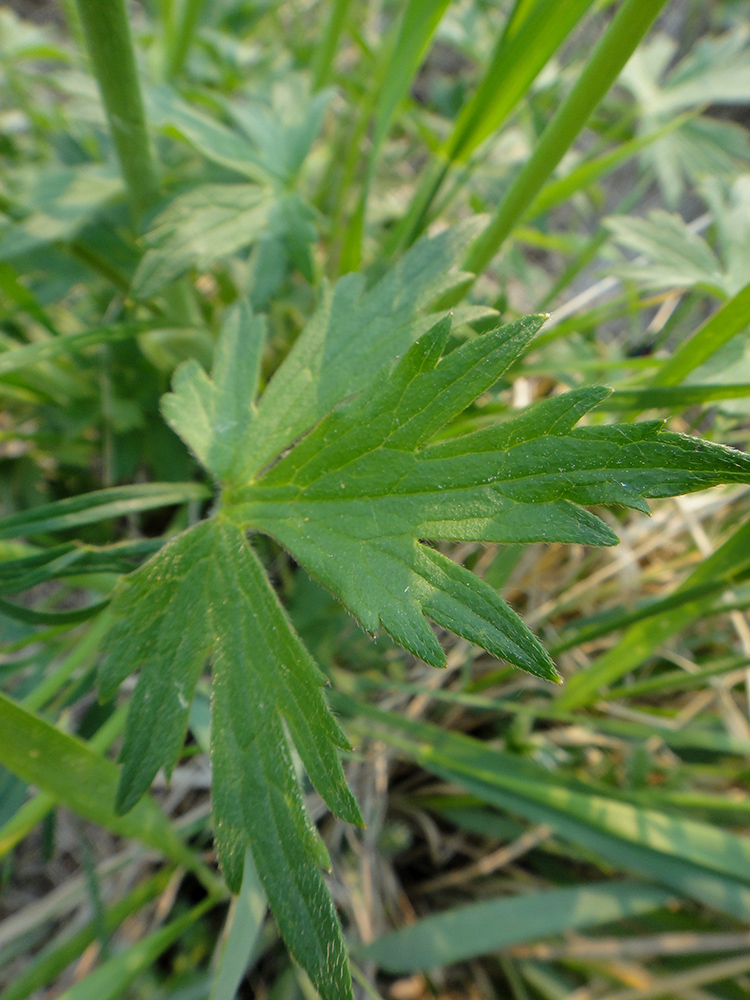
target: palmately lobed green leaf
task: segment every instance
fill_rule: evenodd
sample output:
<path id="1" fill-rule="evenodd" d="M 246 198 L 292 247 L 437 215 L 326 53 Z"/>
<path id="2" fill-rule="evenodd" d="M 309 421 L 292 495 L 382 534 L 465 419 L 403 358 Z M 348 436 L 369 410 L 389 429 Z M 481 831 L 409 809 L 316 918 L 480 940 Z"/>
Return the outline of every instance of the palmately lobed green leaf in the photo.
<path id="1" fill-rule="evenodd" d="M 510 543 L 540 541 L 616 545 L 617 535 L 584 506 L 615 503 L 647 511 L 646 498 L 677 495 L 721 483 L 750 482 L 750 458 L 739 452 L 682 435 L 662 432 L 660 422 L 576 427 L 579 420 L 610 393 L 605 387 L 586 387 L 542 402 L 499 425 L 431 445 L 426 441 L 488 388 L 527 347 L 544 317 L 529 317 L 470 341 L 441 358 L 450 327 L 443 320 L 413 345 L 393 369 L 384 367 L 365 392 L 340 404 L 257 481 L 224 492 L 225 510 L 236 523 L 272 534 L 318 580 L 339 596 L 368 632 L 384 627 L 398 642 L 430 664 L 441 666 L 445 657 L 424 615 L 518 666 L 549 679 L 558 679 L 552 663 L 533 635 L 485 583 L 425 545 L 423 539 Z"/>

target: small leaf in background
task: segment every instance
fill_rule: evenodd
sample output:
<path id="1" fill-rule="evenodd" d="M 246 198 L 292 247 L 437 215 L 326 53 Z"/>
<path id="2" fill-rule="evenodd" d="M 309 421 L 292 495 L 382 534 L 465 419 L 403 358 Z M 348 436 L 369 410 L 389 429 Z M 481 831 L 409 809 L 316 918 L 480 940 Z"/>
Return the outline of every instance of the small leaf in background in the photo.
<path id="1" fill-rule="evenodd" d="M 268 185 L 284 179 L 269 173 L 254 145 L 238 132 L 190 106 L 166 85 L 151 87 L 145 94 L 148 116 L 152 125 L 169 134 L 176 135 L 183 139 L 209 160 L 228 168 L 258 183 Z"/>
<path id="2" fill-rule="evenodd" d="M 327 88 L 312 96 L 305 76 L 291 74 L 272 83 L 269 101 L 233 102 L 228 107 L 228 111 L 240 129 L 248 136 L 259 152 L 261 161 L 272 174 L 279 177 L 287 184 L 295 178 L 321 129 L 326 111 L 334 93 Z"/>
<path id="3" fill-rule="evenodd" d="M 650 212 L 647 220 L 626 216 L 613 216 L 605 220 L 617 243 L 648 258 L 648 263 L 637 262 L 620 264 L 611 269 L 619 276 L 631 280 L 648 289 L 672 289 L 676 287 L 699 287 L 721 297 L 729 294 L 723 266 L 703 239 L 691 230 L 680 217 L 660 210 Z"/>
<path id="4" fill-rule="evenodd" d="M 631 92 L 638 104 L 640 132 L 648 132 L 668 122 L 685 109 L 694 106 L 744 104 L 750 83 L 750 49 L 747 32 L 741 24 L 720 36 L 703 38 L 683 59 L 675 59 L 680 44 L 666 33 L 656 33 L 635 52 L 619 77 L 618 84 Z M 643 161 L 653 168 L 668 206 L 674 209 L 688 182 L 701 182 L 707 176 L 730 176 L 747 167 L 750 157 L 750 145 L 746 131 L 734 123 L 704 114 L 686 123 L 642 154 Z"/>
<path id="5" fill-rule="evenodd" d="M 123 192 L 122 182 L 114 165 L 83 164 L 73 168 L 50 168 L 28 169 L 8 178 L 11 195 L 28 214 L 20 222 L 7 222 L 0 230 L 0 259 L 8 260 L 52 242 L 70 239 L 108 203 Z"/>
<path id="6" fill-rule="evenodd" d="M 154 221 L 143 241 L 147 248 L 133 280 L 133 294 L 138 298 L 148 298 L 192 268 L 202 271 L 257 241 L 266 230 L 275 199 L 269 189 L 257 185 L 237 184 L 211 184 L 199 186 L 176 198 Z"/>
<path id="7" fill-rule="evenodd" d="M 725 285 L 728 296 L 735 295 L 750 282 L 750 174 L 746 173 L 727 183 L 717 177 L 708 177 L 703 180 L 699 189 L 712 214 L 716 232 L 717 244 L 720 250 L 725 269 Z"/>

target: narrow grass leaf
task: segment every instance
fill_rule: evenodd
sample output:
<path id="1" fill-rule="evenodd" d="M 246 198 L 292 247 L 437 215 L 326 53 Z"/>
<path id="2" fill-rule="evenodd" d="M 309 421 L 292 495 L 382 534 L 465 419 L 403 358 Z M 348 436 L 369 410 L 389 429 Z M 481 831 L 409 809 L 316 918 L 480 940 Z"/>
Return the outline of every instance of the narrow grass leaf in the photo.
<path id="1" fill-rule="evenodd" d="M 444 780 L 456 783 L 486 802 L 537 823 L 545 823 L 570 842 L 590 850 L 620 870 L 627 870 L 679 891 L 683 895 L 744 920 L 750 919 L 750 840 L 709 825 L 577 791 L 560 784 L 556 776 L 533 764 L 515 759 L 509 754 L 488 748 L 478 740 L 384 712 L 361 702 L 354 704 L 337 695 L 336 704 L 358 713 L 349 725 L 356 731 L 376 735 Z"/>
<path id="2" fill-rule="evenodd" d="M 33 993 L 49 985 L 97 939 L 97 928 L 92 921 L 59 944 L 54 940 L 45 948 L 34 956 L 33 962 L 4 988 L 2 1000 L 24 1000 Z M 131 915 L 140 911 L 165 890 L 173 872 L 172 867 L 165 867 L 155 875 L 143 882 L 116 902 L 104 915 L 104 929 L 111 934 Z"/>
<path id="3" fill-rule="evenodd" d="M 47 581 L 68 576 L 82 576 L 86 574 L 111 573 L 126 573 L 131 571 L 140 559 L 154 553 L 163 543 L 161 539 L 142 539 L 134 542 L 122 542 L 107 546 L 96 547 L 74 542 L 66 543 L 25 556 L 0 563 L 0 593 L 18 593 Z"/>
<path id="4" fill-rule="evenodd" d="M 260 934 L 267 908 L 265 896 L 249 848 L 245 855 L 242 886 L 230 909 L 220 947 L 220 956 L 211 987 L 210 1000 L 234 1000 Z"/>
<path id="5" fill-rule="evenodd" d="M 52 612 L 40 611 L 0 599 L 0 615 L 30 625 L 62 626 L 75 625 L 96 616 L 108 606 L 109 601 L 103 601 L 71 611 Z"/>
<path id="6" fill-rule="evenodd" d="M 424 228 L 430 207 L 453 164 L 466 161 L 482 142 L 498 129 L 529 90 L 534 80 L 574 27 L 581 21 L 593 0 L 540 0 L 532 4 L 517 3 L 498 39 L 489 64 L 475 93 L 462 109 L 450 135 L 439 150 L 433 164 L 424 172 L 408 213 L 396 229 L 405 242 L 410 243 Z"/>
<path id="7" fill-rule="evenodd" d="M 52 795 L 41 791 L 22 804 L 20 808 L 0 826 L 0 858 L 4 857 L 34 829 L 55 808 L 55 800 Z M 113 713 L 107 721 L 96 733 L 88 743 L 91 750 L 102 755 L 121 733 L 125 719 L 125 709 L 121 708 Z M 44 681 L 26 697 L 22 706 L 28 710 L 34 710 L 44 703 L 44 699 L 36 699 L 36 691 L 47 686 Z M 88 635 L 100 631 L 95 624 L 88 632 Z"/>
<path id="8" fill-rule="evenodd" d="M 599 405 L 599 409 L 607 411 L 641 411 L 656 408 L 666 408 L 673 412 L 677 407 L 698 406 L 727 399 L 742 399 L 750 397 L 750 383 L 689 386 L 668 385 L 616 391 Z"/>
<path id="9" fill-rule="evenodd" d="M 375 114 L 373 137 L 369 163 L 373 164 L 389 127 L 393 113 L 413 82 L 414 77 L 426 53 L 432 37 L 448 5 L 448 0 L 409 0 L 404 11 L 395 47 L 390 57 L 390 71 L 380 92 Z"/>
<path id="10" fill-rule="evenodd" d="M 172 860 L 203 875 L 201 862 L 173 831 L 167 819 L 151 799 L 145 798 L 126 816 L 116 816 L 114 805 L 119 775 L 116 766 L 95 752 L 81 740 L 62 732 L 0 694 L 0 726 L 4 735 L 0 745 L 0 763 L 23 780 L 48 794 L 57 802 L 118 835 L 131 838 L 152 847 Z"/>
<path id="11" fill-rule="evenodd" d="M 671 387 L 682 381 L 693 371 L 733 338 L 742 333 L 750 326 L 750 283 L 732 298 L 727 301 L 686 341 L 663 363 L 650 383 L 654 387 Z M 734 387 L 722 387 L 729 389 Z"/>
<path id="12" fill-rule="evenodd" d="M 525 16 L 516 20 L 512 25 L 513 30 L 502 34 L 483 78 L 472 98 L 461 111 L 453 131 L 445 146 L 445 155 L 449 161 L 466 161 L 479 145 L 500 126 L 522 97 L 527 94 L 533 81 L 574 27 L 580 24 L 593 0 L 539 0 L 526 10 Z"/>
<path id="13" fill-rule="evenodd" d="M 525 218 L 534 218 L 539 215 L 567 202 L 574 194 L 601 180 L 614 170 L 693 117 L 695 113 L 691 112 L 671 120 L 661 127 L 653 131 L 619 144 L 613 149 L 593 159 L 585 160 L 563 177 L 550 181 L 544 186 L 527 211 Z"/>
<path id="14" fill-rule="evenodd" d="M 69 529 L 146 510 L 208 499 L 210 495 L 208 488 L 198 483 L 149 483 L 123 487 L 114 487 L 42 505 L 20 513 L 0 518 L 0 539 L 7 539 Z"/>
<path id="15" fill-rule="evenodd" d="M 312 86 L 314 92 L 323 88 L 330 79 L 338 42 L 345 25 L 351 4 L 351 0 L 333 0 L 329 16 L 321 37 L 316 47 L 311 66 L 313 81 Z"/>
<path id="16" fill-rule="evenodd" d="M 123 994 L 137 977 L 155 963 L 157 959 L 193 925 L 216 905 L 217 898 L 209 897 L 185 914 L 144 938 L 136 944 L 117 954 L 61 995 L 60 1000 L 113 1000 Z"/>
<path id="17" fill-rule="evenodd" d="M 103 326 L 18 347 L 0 353 L 0 378 L 51 359 L 75 354 L 91 346 L 134 338 L 140 333 L 150 328 L 150 324 L 142 322 Z"/>
<path id="18" fill-rule="evenodd" d="M 671 894 L 653 886 L 627 882 L 604 882 L 541 892 L 533 892 L 511 899 L 503 898 L 452 908 L 444 912 L 426 917 L 402 929 L 386 935 L 358 951 L 358 956 L 392 974 L 398 974 L 430 969 L 475 958 L 515 944 L 531 942 L 552 935 L 612 922 L 658 909 L 669 902 Z"/>
<path id="19" fill-rule="evenodd" d="M 476 274 L 482 273 L 528 208 L 587 121 L 594 109 L 615 81 L 619 73 L 664 6 L 666 0 L 624 0 L 591 55 L 575 85 L 558 109 L 537 143 L 531 156 L 505 193 L 489 224 L 472 246 L 465 262 L 466 269 Z"/>
<path id="20" fill-rule="evenodd" d="M 631 626 L 619 642 L 596 660 L 583 672 L 570 679 L 557 702 L 558 708 L 563 711 L 590 703 L 601 689 L 614 682 L 645 661 L 669 636 L 674 635 L 696 618 L 698 609 L 695 602 L 688 602 L 674 607 L 669 607 L 659 615 L 650 617 Z M 734 573 L 741 573 L 746 566 L 750 549 L 750 522 L 746 522 L 720 548 L 698 565 L 678 589 L 677 594 L 710 582 L 715 578 Z"/>

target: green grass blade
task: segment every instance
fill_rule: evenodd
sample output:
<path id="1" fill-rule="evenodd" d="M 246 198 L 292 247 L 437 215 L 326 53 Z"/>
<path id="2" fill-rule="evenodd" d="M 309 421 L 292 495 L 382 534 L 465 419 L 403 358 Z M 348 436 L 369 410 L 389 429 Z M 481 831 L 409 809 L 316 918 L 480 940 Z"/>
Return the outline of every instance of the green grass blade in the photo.
<path id="1" fill-rule="evenodd" d="M 727 399 L 742 399 L 750 396 L 750 383 L 721 385 L 687 386 L 668 385 L 638 389 L 618 390 L 600 404 L 599 409 L 618 412 L 630 410 L 639 411 L 655 408 L 667 408 L 672 411 L 679 407 L 695 406 Z"/>
<path id="2" fill-rule="evenodd" d="M 652 380 L 652 386 L 659 387 L 675 386 L 735 336 L 745 331 L 750 324 L 750 283 L 736 295 L 724 304 L 685 342 L 664 363 Z"/>
<path id="3" fill-rule="evenodd" d="M 551 655 L 555 656 L 564 651 L 609 634 L 619 629 L 662 615 L 691 603 L 704 615 L 711 610 L 713 602 L 711 598 L 740 580 L 744 580 L 748 572 L 748 567 L 744 561 L 726 573 L 717 575 L 696 585 L 679 589 L 665 598 L 654 600 L 627 612 L 614 611 L 581 623 L 569 632 L 564 633 L 561 639 L 550 648 Z"/>
<path id="4" fill-rule="evenodd" d="M 76 0 L 89 58 L 101 93 L 118 159 L 129 194 L 134 215 L 137 220 L 149 206 L 158 192 L 158 183 L 149 143 L 145 114 L 132 42 L 129 20 L 124 0 Z"/>
<path id="5" fill-rule="evenodd" d="M 408 91 L 427 51 L 433 34 L 447 7 L 447 0 L 409 0 L 402 19 L 397 40 L 392 52 L 390 45 L 384 45 L 380 54 L 379 97 L 374 116 L 372 145 L 369 155 L 366 174 L 357 206 L 347 226 L 344 236 L 340 267 L 341 273 L 358 270 L 361 260 L 361 247 L 368 196 L 374 175 L 380 149 L 388 131 L 395 110 Z"/>
<path id="6" fill-rule="evenodd" d="M 23 804 L 21 808 L 0 827 L 0 858 L 4 857 L 34 829 L 55 806 L 55 798 L 44 792 L 40 792 Z M 90 750 L 102 755 L 120 734 L 124 724 L 126 712 L 124 707 L 117 710 L 101 727 L 89 742 Z M 34 692 L 25 700 L 23 707 L 33 711 Z M 93 632 L 97 625 L 88 631 Z"/>
<path id="7" fill-rule="evenodd" d="M 477 91 L 461 112 L 453 132 L 446 144 L 445 154 L 450 162 L 465 161 L 489 135 L 498 128 L 529 89 L 530 85 L 573 28 L 580 23 L 593 0 L 537 0 L 510 33 L 505 33 L 496 48 L 490 65 Z"/>
<path id="8" fill-rule="evenodd" d="M 208 897 L 188 912 L 115 956 L 61 995 L 60 1000 L 111 1000 L 122 995 L 136 978 L 156 961 L 162 953 L 176 941 L 206 913 L 216 905 L 217 897 Z"/>
<path id="9" fill-rule="evenodd" d="M 70 542 L 39 551 L 31 555 L 0 562 L 0 593 L 19 593 L 44 582 L 68 576 L 82 576 L 86 574 L 109 573 L 126 573 L 132 571 L 138 560 L 152 554 L 164 544 L 161 538 L 153 539 L 141 539 L 135 542 L 121 542 L 99 547 Z"/>
<path id="10" fill-rule="evenodd" d="M 453 908 L 420 920 L 402 929 L 384 936 L 358 952 L 358 956 L 393 974 L 425 970 L 470 959 L 516 944 L 529 942 L 548 936 L 638 915 L 664 906 L 671 899 L 671 894 L 653 886 L 624 882 L 604 883 L 531 893 L 515 898 L 501 898 Z"/>
<path id="11" fill-rule="evenodd" d="M 502 124 L 528 91 L 533 81 L 591 5 L 592 0 L 535 0 L 535 3 L 517 3 L 497 43 L 489 65 L 477 90 L 462 110 L 451 134 L 439 151 L 436 160 L 424 171 L 407 215 L 397 228 L 397 236 L 409 245 L 424 229 L 430 208 L 452 165 L 458 162 L 466 162 L 479 145 Z"/>
<path id="12" fill-rule="evenodd" d="M 597 45 L 574 87 L 558 109 L 536 145 L 533 153 L 505 194 L 488 226 L 472 245 L 465 261 L 466 269 L 476 274 L 481 274 L 527 209 L 585 124 L 595 108 L 615 81 L 620 71 L 656 18 L 667 0 L 625 0 Z"/>
<path id="13" fill-rule="evenodd" d="M 705 688 L 705 683 L 708 678 L 720 676 L 750 666 L 750 658 L 730 658 L 700 669 L 694 673 L 688 674 L 683 670 L 669 671 L 645 680 L 611 689 L 603 695 L 605 700 L 616 700 L 620 698 L 634 698 L 645 694 L 662 693 L 672 690 L 677 691 L 689 690 L 696 687 Z"/>
<path id="14" fill-rule="evenodd" d="M 399 751 L 444 780 L 456 783 L 486 802 L 537 823 L 546 823 L 563 838 L 594 853 L 619 870 L 628 870 L 741 919 L 750 919 L 750 839 L 725 832 L 719 828 L 573 789 L 542 768 L 487 747 L 478 740 L 384 712 L 361 702 L 354 703 L 339 696 L 336 703 L 357 715 L 349 724 L 355 731 L 386 740 Z"/>
<path id="15" fill-rule="evenodd" d="M 671 607 L 666 612 L 633 625 L 613 648 L 609 650 L 584 671 L 568 681 L 557 702 L 558 708 L 562 711 L 580 707 L 595 699 L 600 689 L 617 680 L 648 658 L 666 638 L 678 632 L 695 618 L 700 610 L 693 601 L 677 607 Z M 682 591 L 708 583 L 717 576 L 739 571 L 746 565 L 750 551 L 750 522 L 747 522 L 718 549 L 695 569 L 678 589 Z"/>
<path id="16" fill-rule="evenodd" d="M 558 723 L 568 722 L 573 725 L 580 724 L 581 716 L 574 712 L 557 712 L 551 702 L 527 704 L 505 699 L 497 699 L 436 689 L 429 694 L 432 699 L 481 711 L 506 713 L 528 720 L 540 719 Z M 659 737 L 668 747 L 706 751 L 713 754 L 744 756 L 750 755 L 750 742 L 730 735 L 719 730 L 687 727 L 683 729 L 660 728 Z M 602 732 L 635 743 L 643 743 L 654 735 L 654 726 L 646 722 L 633 722 L 615 718 L 599 717 L 596 721 L 597 729 Z M 378 684 L 369 677 L 366 682 L 361 678 L 359 684 L 365 692 L 372 687 L 385 687 L 415 695 L 425 694 L 423 687 L 390 681 Z M 560 783 L 564 783 L 564 778 L 559 778 Z"/>
<path id="17" fill-rule="evenodd" d="M 574 194 L 602 179 L 618 167 L 695 116 L 695 112 L 691 111 L 675 118 L 660 128 L 622 143 L 606 153 L 582 163 L 565 176 L 547 183 L 542 189 L 525 214 L 525 218 L 533 218 L 568 201 Z"/>
<path id="18" fill-rule="evenodd" d="M 98 614 L 106 608 L 109 602 L 104 601 L 71 611 L 55 612 L 38 611 L 0 599 L 0 615 L 25 624 L 34 625 L 64 626 L 78 624 Z"/>
<path id="19" fill-rule="evenodd" d="M 201 16 L 204 0 L 183 0 L 180 6 L 180 14 L 179 23 L 170 25 L 172 29 L 167 39 L 166 66 L 166 75 L 169 80 L 178 77 L 181 73 Z"/>
<path id="20" fill-rule="evenodd" d="M 45 676 L 22 701 L 24 707 L 32 711 L 38 711 L 55 695 L 76 670 L 84 670 L 93 665 L 101 639 L 106 632 L 107 624 L 104 616 L 96 621 L 76 643 L 73 648 L 52 671 Z"/>
<path id="21" fill-rule="evenodd" d="M 215 888 L 216 880 L 200 861 L 173 831 L 167 819 L 153 800 L 144 797 L 128 815 L 117 816 L 114 803 L 120 773 L 114 764 L 100 756 L 84 742 L 59 730 L 3 695 L 0 695 L 0 728 L 4 736 L 0 748 L 0 763 L 14 774 L 80 815 L 121 836 L 132 838 L 157 850 L 178 864 L 185 866 Z"/>
<path id="22" fill-rule="evenodd" d="M 313 91 L 317 91 L 323 88 L 331 78 L 333 61 L 340 36 L 345 26 L 352 0 L 333 0 L 328 20 L 321 39 L 316 49 L 312 64 Z"/>
<path id="23" fill-rule="evenodd" d="M 124 487 L 113 487 L 47 504 L 0 519 L 0 539 L 7 539 L 68 529 L 146 510 L 208 499 L 210 495 L 209 489 L 198 483 L 150 483 Z"/>
<path id="24" fill-rule="evenodd" d="M 448 4 L 448 0 L 409 0 L 403 16 L 395 48 L 390 58 L 390 69 L 380 94 L 375 115 L 372 151 L 370 155 L 372 164 L 387 133 L 393 114 L 399 103 L 407 93 L 415 75 L 424 58 L 433 35 Z"/>
<path id="25" fill-rule="evenodd" d="M 245 854 L 242 886 L 228 916 L 218 964 L 211 988 L 210 1000 L 234 1000 L 261 931 L 267 907 L 266 900 L 249 848 Z"/>
<path id="26" fill-rule="evenodd" d="M 39 363 L 70 354 L 73 355 L 91 346 L 132 338 L 153 327 L 153 323 L 139 322 L 103 326 L 35 343 L 13 348 L 0 353 L 0 378 L 6 375 Z"/>
<path id="27" fill-rule="evenodd" d="M 32 963 L 3 990 L 3 1000 L 25 1000 L 30 995 L 46 986 L 58 976 L 96 940 L 98 929 L 93 921 L 60 944 L 53 942 L 39 954 L 35 955 Z M 104 930 L 111 935 L 130 915 L 139 911 L 166 888 L 173 872 L 172 867 L 166 867 L 126 895 L 104 913 Z"/>

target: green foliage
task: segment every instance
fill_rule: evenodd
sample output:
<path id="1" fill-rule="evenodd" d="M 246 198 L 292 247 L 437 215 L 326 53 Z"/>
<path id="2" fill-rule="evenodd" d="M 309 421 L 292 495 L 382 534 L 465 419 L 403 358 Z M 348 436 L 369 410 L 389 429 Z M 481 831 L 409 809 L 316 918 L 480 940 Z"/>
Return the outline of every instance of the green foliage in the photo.
<path id="1" fill-rule="evenodd" d="M 620 884 L 609 882 L 602 886 L 579 886 L 547 892 L 532 893 L 518 900 L 499 899 L 453 909 L 444 914 L 436 915 L 382 938 L 364 950 L 364 956 L 392 973 L 428 970 L 437 964 L 460 961 L 518 942 L 549 935 L 561 929 L 581 928 L 657 909 L 669 901 L 669 894 L 652 886 L 633 882 Z"/>
<path id="2" fill-rule="evenodd" d="M 47 988 L 75 998 L 123 995 L 231 1000 L 248 972 L 274 998 L 352 1000 L 352 978 L 377 997 L 358 960 L 395 974 L 464 962 L 503 996 L 603 994 L 628 965 L 576 959 L 568 932 L 594 926 L 627 955 L 626 930 L 644 947 L 718 923 L 723 942 L 750 911 L 743 761 L 750 743 L 739 686 L 747 683 L 748 635 L 738 614 L 750 606 L 747 505 L 748 269 L 748 129 L 708 113 L 706 101 L 734 116 L 747 90 L 748 48 L 743 13 L 716 0 L 710 36 L 693 45 L 691 24 L 657 23 L 662 1 L 518 0 L 506 3 L 286 4 L 162 0 L 127 20 L 124 4 L 66 0 L 70 38 L 0 11 L 3 182 L 0 186 L 0 688 L 0 850 L 11 885 L 27 853 L 15 850 L 42 823 L 44 848 L 54 853 L 56 822 L 77 841 L 86 877 L 0 927 L 0 982 L 16 1000 Z M 676 987 L 659 952 L 638 972 L 666 996 L 692 996 L 721 973 L 695 956 Z M 142 855 L 89 844 L 95 829 L 145 845 L 166 867 L 144 877 Z M 642 527 L 649 501 L 730 486 L 672 510 L 657 503 L 652 533 Z M 507 950 L 558 934 L 560 962 Z M 96 946 L 99 965 L 71 988 L 65 967 Z M 18 976 L 10 960 L 54 936 Z M 134 913 L 148 930 L 137 942 L 117 927 Z M 215 947 L 224 882 L 234 898 Z M 665 206 L 643 203 L 657 181 Z M 417 922 L 388 933 L 412 906 Z M 408 761 L 388 774 L 388 753 Z M 682 218 L 698 198 L 705 214 Z M 452 867 L 431 878 L 439 857 Z"/>

